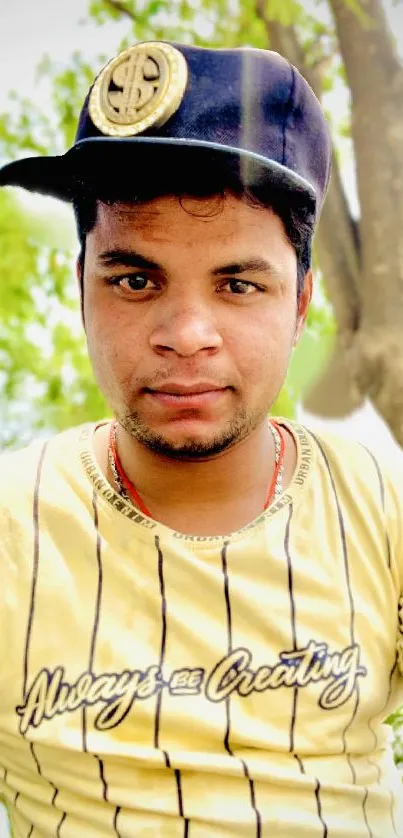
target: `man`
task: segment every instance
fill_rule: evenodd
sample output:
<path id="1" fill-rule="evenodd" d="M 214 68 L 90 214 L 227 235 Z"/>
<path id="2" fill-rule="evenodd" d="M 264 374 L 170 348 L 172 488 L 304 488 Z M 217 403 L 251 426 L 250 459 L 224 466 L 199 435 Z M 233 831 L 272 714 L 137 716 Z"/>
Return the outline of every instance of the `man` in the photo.
<path id="1" fill-rule="evenodd" d="M 312 291 L 311 238 L 328 182 L 331 155 L 328 129 L 316 98 L 296 70 L 275 53 L 246 49 L 215 51 L 162 43 L 146 43 L 131 48 L 106 65 L 84 103 L 75 145 L 64 157 L 22 160 L 4 167 L 0 180 L 73 202 L 81 247 L 77 268 L 84 325 L 94 372 L 116 418 L 69 431 L 1 458 L 0 782 L 15 836 L 131 836 L 265 836 L 269 838 L 390 838 L 403 835 L 401 789 L 383 719 L 403 702 L 398 611 L 403 573 L 399 479 L 382 470 L 369 452 L 356 444 L 315 437 L 299 424 L 266 418 L 286 376 L 289 358 L 303 328 Z"/>

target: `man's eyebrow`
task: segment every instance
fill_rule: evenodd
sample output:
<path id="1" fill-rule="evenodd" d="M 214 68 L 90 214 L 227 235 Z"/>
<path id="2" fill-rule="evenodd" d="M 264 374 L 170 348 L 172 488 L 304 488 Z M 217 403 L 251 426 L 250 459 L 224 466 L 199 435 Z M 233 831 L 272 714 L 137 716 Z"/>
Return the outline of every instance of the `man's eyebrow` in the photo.
<path id="1" fill-rule="evenodd" d="M 161 270 L 161 267 L 158 263 L 148 259 L 133 250 L 117 249 L 116 250 L 104 251 L 98 255 L 98 261 L 105 266 L 121 266 L 157 270 Z"/>
<path id="2" fill-rule="evenodd" d="M 119 249 L 114 250 L 104 251 L 98 255 L 98 261 L 102 264 L 109 267 L 120 266 L 163 271 L 161 264 L 147 258 L 133 250 Z M 212 274 L 215 276 L 241 275 L 249 272 L 260 273 L 268 273 L 274 276 L 278 275 L 279 271 L 271 262 L 265 259 L 256 257 L 223 265 L 213 269 Z"/>
<path id="3" fill-rule="evenodd" d="M 279 273 L 277 268 L 270 262 L 262 258 L 253 258 L 250 259 L 234 263 L 227 264 L 214 269 L 213 274 L 219 276 L 232 274 L 233 275 L 237 275 L 249 272 L 262 272 L 269 273 L 275 276 Z"/>

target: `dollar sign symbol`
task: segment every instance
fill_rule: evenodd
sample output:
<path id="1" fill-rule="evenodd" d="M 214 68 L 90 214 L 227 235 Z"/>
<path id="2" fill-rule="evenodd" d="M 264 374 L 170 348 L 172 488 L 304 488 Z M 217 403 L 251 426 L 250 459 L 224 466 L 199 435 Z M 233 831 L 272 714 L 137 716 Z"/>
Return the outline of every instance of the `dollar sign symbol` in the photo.
<path id="1" fill-rule="evenodd" d="M 153 98 L 159 77 L 159 69 L 155 62 L 145 54 L 141 54 L 132 54 L 128 59 L 117 66 L 112 75 L 113 83 L 121 90 L 115 91 L 109 91 L 109 102 L 124 122 L 131 122 L 137 118 L 137 113 Z"/>

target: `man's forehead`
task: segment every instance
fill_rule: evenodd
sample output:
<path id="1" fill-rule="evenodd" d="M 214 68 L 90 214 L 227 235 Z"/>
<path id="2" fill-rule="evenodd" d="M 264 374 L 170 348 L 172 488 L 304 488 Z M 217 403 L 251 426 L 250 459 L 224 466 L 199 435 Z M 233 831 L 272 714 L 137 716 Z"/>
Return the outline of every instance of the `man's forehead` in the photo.
<path id="1" fill-rule="evenodd" d="M 180 217 L 182 227 L 193 226 L 195 222 L 217 222 L 221 225 L 228 223 L 236 225 L 248 226 L 259 219 L 270 217 L 274 214 L 271 208 L 252 203 L 246 196 L 228 192 L 204 196 L 190 195 L 162 195 L 149 200 L 136 201 L 121 199 L 112 202 L 97 200 L 97 222 L 103 225 L 117 227 L 131 225 L 135 228 L 142 227 L 146 224 L 154 224 L 174 222 Z"/>
<path id="2" fill-rule="evenodd" d="M 97 223 L 89 235 L 89 246 L 97 261 L 102 265 L 121 264 L 128 266 L 152 267 L 177 264 L 184 260 L 195 259 L 207 269 L 215 271 L 222 265 L 248 263 L 247 270 L 252 271 L 252 262 L 257 270 L 276 271 L 275 265 L 289 259 L 286 253 L 289 249 L 294 260 L 295 252 L 286 235 L 282 220 L 270 210 L 258 208 L 236 199 L 218 203 L 217 196 L 207 199 L 191 198 L 181 201 L 175 196 L 166 196 L 148 203 L 118 202 L 113 204 L 99 203 Z M 262 267 L 263 259 L 267 264 Z"/>

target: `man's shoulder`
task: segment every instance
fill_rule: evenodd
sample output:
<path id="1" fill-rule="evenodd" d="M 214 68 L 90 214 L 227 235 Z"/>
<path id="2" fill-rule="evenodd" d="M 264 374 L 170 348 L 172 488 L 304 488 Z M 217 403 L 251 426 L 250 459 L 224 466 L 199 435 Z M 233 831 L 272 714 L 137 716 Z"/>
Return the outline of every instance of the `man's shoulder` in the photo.
<path id="1" fill-rule="evenodd" d="M 0 454 L 0 509 L 21 504 L 26 497 L 32 498 L 38 488 L 41 481 L 54 481 L 58 475 L 65 476 L 79 466 L 80 441 L 86 438 L 90 439 L 92 426 L 88 424 L 69 428 L 51 436 L 36 438 L 23 447 L 12 450 L 6 450 Z"/>
<path id="2" fill-rule="evenodd" d="M 314 460 L 318 470 L 327 472 L 330 478 L 350 486 L 351 489 L 358 488 L 369 492 L 373 491 L 378 495 L 380 490 L 383 500 L 388 493 L 403 495 L 403 451 L 398 445 L 394 446 L 384 447 L 340 433 L 333 432 L 323 428 L 313 428 L 308 425 L 299 425 L 293 421 L 290 425 L 298 437 L 298 428 L 309 442 Z"/>

